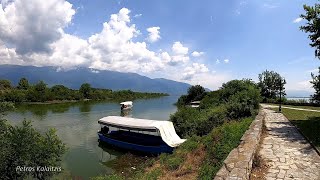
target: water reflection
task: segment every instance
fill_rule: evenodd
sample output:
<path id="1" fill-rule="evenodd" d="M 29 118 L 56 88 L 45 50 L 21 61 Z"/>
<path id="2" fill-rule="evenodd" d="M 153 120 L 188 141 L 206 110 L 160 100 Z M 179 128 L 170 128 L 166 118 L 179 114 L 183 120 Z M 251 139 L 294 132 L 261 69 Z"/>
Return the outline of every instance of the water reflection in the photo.
<path id="1" fill-rule="evenodd" d="M 131 109 L 129 110 L 121 110 L 120 116 L 125 117 L 132 117 L 132 110 Z"/>
<path id="2" fill-rule="evenodd" d="M 168 120 L 170 115 L 176 111 L 176 107 L 172 104 L 177 101 L 177 97 L 163 97 L 163 98 L 133 101 L 134 107 L 131 111 L 125 111 L 121 112 L 118 103 L 98 102 L 87 102 L 41 105 L 24 105 L 18 106 L 14 112 L 9 112 L 6 117 L 10 122 L 12 124 L 20 124 L 25 119 L 32 120 L 32 125 L 37 129 L 41 131 L 45 131 L 50 128 L 54 128 L 57 129 L 57 134 L 68 147 L 68 151 L 63 159 L 63 168 L 73 176 L 81 177 L 84 179 L 88 179 L 93 176 L 97 176 L 101 174 L 107 174 L 112 172 L 111 166 L 106 167 L 107 162 L 121 156 L 122 152 L 109 147 L 102 147 L 98 142 L 97 132 L 99 131 L 100 127 L 97 120 L 103 117 L 111 115 L 139 118 L 164 120 Z"/>

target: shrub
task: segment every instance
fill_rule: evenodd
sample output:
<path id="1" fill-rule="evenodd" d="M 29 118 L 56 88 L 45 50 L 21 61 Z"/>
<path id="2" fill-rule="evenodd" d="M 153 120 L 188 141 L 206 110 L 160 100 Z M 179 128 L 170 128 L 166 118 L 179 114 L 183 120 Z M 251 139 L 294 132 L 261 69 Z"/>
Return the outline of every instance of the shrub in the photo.
<path id="1" fill-rule="evenodd" d="M 255 112 L 255 109 L 258 109 L 259 105 L 259 91 L 251 90 L 253 91 L 243 91 L 236 94 L 232 96 L 226 106 L 227 111 L 228 113 L 228 117 L 232 119 L 239 119 L 239 118 L 252 116 Z"/>
<path id="2" fill-rule="evenodd" d="M 239 121 L 234 121 L 225 123 L 221 126 L 218 127 L 211 131 L 208 135 L 203 138 L 203 142 L 205 145 L 207 152 L 207 157 L 205 161 L 200 169 L 199 175 L 199 179 L 213 179 L 215 175 L 222 165 L 224 160 L 228 155 L 233 148 L 237 147 L 243 134 L 247 130 L 251 123 L 254 118 L 246 118 Z"/>
<path id="3" fill-rule="evenodd" d="M 199 109 L 188 107 L 179 108 L 177 112 L 173 115 L 172 114 L 170 118 L 173 123 L 174 123 L 177 134 L 183 137 L 191 136 L 196 135 L 200 136 L 204 135 L 208 133 L 215 127 L 220 124 L 224 121 L 226 115 L 226 111 L 224 107 L 220 106 L 215 108 L 209 109 Z"/>

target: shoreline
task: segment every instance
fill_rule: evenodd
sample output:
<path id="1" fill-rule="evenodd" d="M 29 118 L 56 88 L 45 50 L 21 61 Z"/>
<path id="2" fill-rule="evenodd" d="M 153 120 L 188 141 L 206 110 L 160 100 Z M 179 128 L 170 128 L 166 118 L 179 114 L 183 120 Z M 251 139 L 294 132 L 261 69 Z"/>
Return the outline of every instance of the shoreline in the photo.
<path id="1" fill-rule="evenodd" d="M 93 99 L 83 99 L 79 100 L 57 100 L 41 102 L 21 102 L 16 104 L 25 105 L 47 105 L 56 104 L 71 103 L 88 102 L 94 102 L 92 101 L 99 102 L 104 102 L 102 101 L 118 103 L 119 102 L 126 101 L 124 100 L 106 99 L 97 100 Z M 171 95 L 161 95 L 163 96 L 151 97 L 138 98 L 132 99 L 128 99 L 131 100 L 150 99 L 165 97 Z"/>

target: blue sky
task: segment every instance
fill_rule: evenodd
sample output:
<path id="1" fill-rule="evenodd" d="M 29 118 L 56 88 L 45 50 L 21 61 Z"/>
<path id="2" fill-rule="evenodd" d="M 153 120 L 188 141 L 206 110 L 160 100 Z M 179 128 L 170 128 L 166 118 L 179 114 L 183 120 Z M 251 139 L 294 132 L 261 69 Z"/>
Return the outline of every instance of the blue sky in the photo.
<path id="1" fill-rule="evenodd" d="M 276 71 L 286 78 L 288 82 L 286 86 L 288 92 L 301 91 L 313 92 L 308 82 L 311 78 L 309 73 L 319 67 L 319 60 L 314 58 L 314 51 L 309 45 L 309 41 L 306 34 L 298 29 L 306 22 L 297 20 L 303 11 L 303 4 L 312 5 L 318 1 L 286 0 L 279 1 L 273 0 L 233 0 L 229 1 L 207 0 L 201 2 L 193 0 L 158 1 L 142 0 L 94 0 L 90 1 L 78 0 L 50 0 L 42 6 L 47 6 L 51 3 L 49 17 L 44 19 L 38 18 L 28 30 L 15 29 L 11 27 L 22 26 L 27 22 L 11 20 L 15 12 L 10 6 L 15 6 L 15 10 L 22 8 L 19 12 L 30 19 L 36 15 L 40 16 L 47 11 L 37 8 L 42 2 L 38 0 L 31 0 L 27 8 L 21 0 L 14 1 L 1 1 L 0 18 L 8 20 L 7 24 L 1 24 L 3 28 L 0 34 L 0 57 L 2 51 L 7 52 L 6 58 L 11 51 L 10 58 L 3 60 L 2 64 L 30 64 L 39 66 L 50 65 L 66 70 L 82 66 L 93 68 L 95 73 L 101 70 L 113 70 L 129 72 L 134 72 L 154 78 L 162 77 L 194 84 L 199 84 L 214 89 L 218 88 L 222 83 L 232 79 L 249 78 L 257 80 L 258 74 L 267 69 Z M 9 33 L 3 33 L 6 27 L 15 32 L 28 33 L 33 43 L 30 48 L 25 48 L 26 44 L 19 41 Z M 110 19 L 111 14 L 117 15 L 119 24 L 113 26 Z M 123 47 L 124 51 L 112 51 L 118 46 Z M 153 41 L 148 30 L 154 26 L 153 32 Z M 57 29 L 53 32 L 48 32 L 47 26 Z M 133 58 L 128 58 L 128 54 L 124 55 L 129 48 L 129 56 L 141 60 L 137 61 Z M 104 28 L 104 23 L 108 23 L 112 29 Z M 129 34 L 115 34 L 118 30 Z M 199 51 L 198 55 L 192 56 L 193 51 Z M 51 37 L 41 41 L 40 46 L 38 42 L 44 37 Z M 119 19 L 125 15 L 124 24 Z M 108 41 L 113 35 L 118 38 Z M 168 58 L 164 58 L 164 53 L 168 53 Z M 176 42 L 176 49 L 172 48 Z M 64 9 L 63 13 L 58 9 Z M 148 57 L 153 61 L 147 61 Z M 48 25 L 48 21 L 53 23 Z"/>

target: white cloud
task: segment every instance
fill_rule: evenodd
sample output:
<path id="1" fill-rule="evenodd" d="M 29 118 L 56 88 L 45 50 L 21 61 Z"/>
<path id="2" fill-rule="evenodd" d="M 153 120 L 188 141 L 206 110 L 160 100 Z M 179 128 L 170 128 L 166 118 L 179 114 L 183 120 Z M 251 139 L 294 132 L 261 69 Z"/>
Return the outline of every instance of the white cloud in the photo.
<path id="1" fill-rule="evenodd" d="M 152 42 L 156 42 L 157 41 L 161 38 L 160 35 L 160 27 L 151 27 L 147 29 L 148 33 L 149 33 L 148 36 L 148 41 L 152 43 Z"/>
<path id="2" fill-rule="evenodd" d="M 118 13 L 112 14 L 108 20 L 104 22 L 101 31 L 94 34 L 87 38 L 82 38 L 67 33 L 62 30 L 71 23 L 72 18 L 76 11 L 71 4 L 64 0 L 50 0 L 46 1 L 34 0 L 25 1 L 23 0 L 10 1 L 6 6 L 0 5 L 0 64 L 11 64 L 41 66 L 55 66 L 59 71 L 83 67 L 91 68 L 93 73 L 97 73 L 102 70 L 111 70 L 125 72 L 134 72 L 146 75 L 152 75 L 156 73 L 163 74 L 166 78 L 183 81 L 194 84 L 207 78 L 204 77 L 210 77 L 214 83 L 221 82 L 216 80 L 221 79 L 218 74 L 213 71 L 208 69 L 205 64 L 194 63 L 190 60 L 189 53 L 189 48 L 184 45 L 179 41 L 173 43 L 170 52 L 160 51 L 153 51 L 149 49 L 146 42 L 133 41 L 141 34 L 139 30 L 131 21 L 130 10 L 126 8 L 122 8 Z M 199 57 L 205 53 L 198 51 L 193 51 L 192 56 Z M 158 32 L 160 28 L 153 27 Z M 211 84 L 210 88 L 216 87 Z M 160 35 L 159 36 L 153 39 L 159 39 Z"/>
<path id="3" fill-rule="evenodd" d="M 224 63 L 229 63 L 229 59 L 224 59 Z"/>
<path id="4" fill-rule="evenodd" d="M 182 79 L 185 80 L 191 80 L 194 76 L 195 75 L 199 73 L 204 73 L 209 72 L 209 69 L 203 64 L 193 63 L 192 66 L 186 67 L 184 70 L 184 71 Z"/>
<path id="5" fill-rule="evenodd" d="M 178 41 L 174 43 L 172 47 L 172 50 L 174 54 L 180 55 L 184 55 L 188 54 L 188 49 L 189 51 L 188 47 L 184 47 L 181 42 Z"/>
<path id="6" fill-rule="evenodd" d="M 300 17 L 298 18 L 297 18 L 292 22 L 294 23 L 298 23 L 302 21 L 304 19 Z"/>
<path id="7" fill-rule="evenodd" d="M 216 61 L 216 64 L 220 64 L 220 60 L 218 58 Z"/>
<path id="8" fill-rule="evenodd" d="M 166 52 L 162 52 L 161 54 L 161 58 L 165 63 L 169 63 L 171 60 L 171 56 Z"/>
<path id="9" fill-rule="evenodd" d="M 141 14 L 135 14 L 134 17 L 135 18 L 141 17 L 143 15 Z"/>
<path id="10" fill-rule="evenodd" d="M 194 51 L 191 55 L 194 57 L 199 57 L 203 55 L 205 53 L 203 52 Z"/>
<path id="11" fill-rule="evenodd" d="M 63 32 L 63 28 L 67 26 L 70 23 L 75 11 L 69 2 L 62 0 L 50 0 L 46 1 L 38 0 L 27 1 L 21 0 L 12 1 L 8 2 L 6 6 L 0 5 L 0 39 L 5 42 L 5 44 L 15 45 L 16 51 L 19 54 L 24 54 L 36 52 L 41 53 L 46 52 L 50 52 L 50 44 L 61 38 Z"/>
<path id="12" fill-rule="evenodd" d="M 174 66 L 184 64 L 188 62 L 189 62 L 190 58 L 188 55 L 188 51 L 189 51 L 188 47 L 183 46 L 181 42 L 174 42 L 173 46 L 172 44 L 172 49 L 173 55 L 171 57 L 171 61 L 167 64 Z"/>

